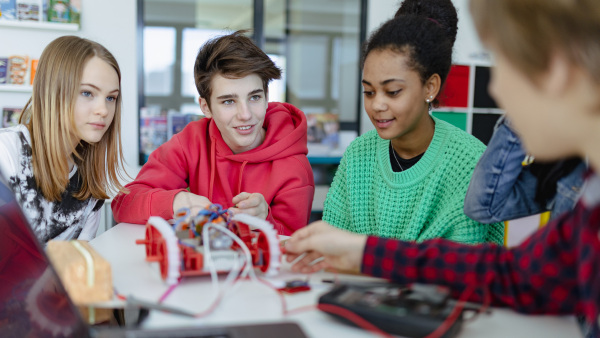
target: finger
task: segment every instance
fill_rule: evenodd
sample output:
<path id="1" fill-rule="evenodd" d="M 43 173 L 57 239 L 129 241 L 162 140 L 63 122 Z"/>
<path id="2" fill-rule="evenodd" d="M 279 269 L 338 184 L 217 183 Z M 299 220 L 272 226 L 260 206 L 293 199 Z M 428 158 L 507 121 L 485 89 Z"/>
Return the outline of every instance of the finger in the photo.
<path id="1" fill-rule="evenodd" d="M 286 242 L 286 246 L 289 245 L 293 244 L 306 238 L 309 237 L 312 231 L 310 226 L 306 226 L 301 228 L 294 232 Z"/>
<path id="2" fill-rule="evenodd" d="M 258 207 L 261 201 L 259 197 L 255 195 L 250 195 L 249 197 L 239 202 L 236 206 L 239 208 L 254 208 Z"/>
<path id="3" fill-rule="evenodd" d="M 314 261 L 315 263 L 317 260 L 321 261 L 323 260 L 323 256 L 319 253 L 315 252 L 308 252 L 303 256 L 301 255 L 297 260 L 296 264 L 298 264 L 301 266 L 312 266 Z"/>
<path id="4" fill-rule="evenodd" d="M 297 231 L 285 242 L 284 247 L 286 252 L 292 254 L 296 254 L 298 255 L 303 253 L 304 252 L 302 242 L 306 236 L 304 236 Z"/>
<path id="5" fill-rule="evenodd" d="M 297 230 L 286 242 L 285 247 L 286 251 L 292 253 L 300 254 L 307 251 L 313 250 L 312 243 L 313 227 L 309 226 Z"/>
<path id="6" fill-rule="evenodd" d="M 297 256 L 290 262 L 290 266 L 291 270 L 297 272 L 301 271 L 306 267 L 312 266 L 313 262 L 321 260 L 322 262 L 322 257 L 320 254 L 316 253 L 304 253 L 302 254 Z"/>
<path id="7" fill-rule="evenodd" d="M 309 266 L 305 266 L 300 269 L 299 272 L 304 273 L 314 273 L 319 271 L 327 267 L 327 265 L 323 266 L 324 262 L 321 262 L 321 263 Z"/>
<path id="8" fill-rule="evenodd" d="M 290 254 L 286 253 L 285 258 L 288 263 L 291 262 L 293 262 L 296 258 L 300 256 L 301 255 L 294 254 Z"/>
<path id="9" fill-rule="evenodd" d="M 298 265 L 300 264 L 293 264 L 295 265 L 291 265 L 290 268 L 291 271 L 297 273 L 301 272 L 303 268 L 306 268 L 303 266 Z"/>
<path id="10" fill-rule="evenodd" d="M 290 265 L 294 265 L 303 259 L 306 255 L 306 253 L 304 253 L 300 255 L 297 255 L 294 259 L 290 261 L 288 260 L 290 263 Z"/>
<path id="11" fill-rule="evenodd" d="M 243 209 L 241 208 L 230 208 L 230 213 L 232 210 L 233 215 L 239 214 L 241 213 L 257 217 L 257 210 L 254 208 Z"/>
<path id="12" fill-rule="evenodd" d="M 315 259 L 310 263 L 308 264 L 311 265 L 315 265 L 323 261 L 324 261 L 324 257 L 322 256 L 320 257 L 319 257 Z"/>
<path id="13" fill-rule="evenodd" d="M 247 192 L 242 192 L 234 197 L 233 196 L 232 203 L 235 205 L 244 200 L 248 198 L 251 194 Z"/>
<path id="14" fill-rule="evenodd" d="M 314 271 L 318 271 L 319 267 L 315 265 L 311 265 L 303 264 L 303 262 L 299 262 L 295 264 L 290 266 L 290 270 L 293 272 L 309 273 Z"/>
<path id="15" fill-rule="evenodd" d="M 307 267 L 309 268 L 311 273 L 314 272 L 316 272 L 330 267 L 331 265 L 326 262 L 325 260 L 322 260 L 318 262 L 310 265 Z"/>

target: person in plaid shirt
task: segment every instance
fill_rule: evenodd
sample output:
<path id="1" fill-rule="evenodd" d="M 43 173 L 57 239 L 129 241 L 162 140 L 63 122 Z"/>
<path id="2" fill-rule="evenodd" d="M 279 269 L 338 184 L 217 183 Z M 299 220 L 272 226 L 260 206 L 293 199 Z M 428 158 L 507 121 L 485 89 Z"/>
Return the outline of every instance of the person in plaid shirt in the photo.
<path id="1" fill-rule="evenodd" d="M 524 313 L 541 314 L 583 314 L 591 328 L 591 336 L 600 336 L 600 179 L 596 173 L 600 168 L 600 39 L 600 2 L 596 0 L 470 0 L 470 9 L 481 40 L 495 56 L 490 87 L 490 92 L 505 111 L 522 140 L 526 151 L 538 160 L 549 161 L 575 156 L 588 159 L 591 169 L 586 175 L 583 195 L 573 210 L 552 221 L 518 246 L 510 249 L 493 244 L 465 245 L 439 239 L 416 243 L 355 234 L 335 228 L 320 220 L 296 232 L 285 244 L 289 262 L 303 254 L 307 254 L 292 267 L 293 271 L 312 272 L 327 267 L 358 272 L 402 283 L 429 283 L 449 286 L 456 296 L 469 289 L 475 290 L 470 299 L 479 302 L 487 292 L 493 306 L 507 306 Z M 325 259 L 311 265 L 319 256 Z"/>

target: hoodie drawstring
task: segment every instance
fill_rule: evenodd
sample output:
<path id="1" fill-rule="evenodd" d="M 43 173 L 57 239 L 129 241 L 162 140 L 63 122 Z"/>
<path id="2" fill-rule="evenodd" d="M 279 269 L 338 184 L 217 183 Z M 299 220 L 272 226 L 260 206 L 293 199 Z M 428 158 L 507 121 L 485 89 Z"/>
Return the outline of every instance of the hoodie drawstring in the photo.
<path id="1" fill-rule="evenodd" d="M 209 185 L 209 194 L 208 198 L 212 203 L 213 199 L 213 192 L 214 184 L 216 160 L 216 141 L 213 139 L 211 139 L 211 169 Z"/>
<path id="2" fill-rule="evenodd" d="M 215 176 L 216 168 L 216 144 L 215 140 L 211 140 L 211 148 L 210 152 L 211 162 L 211 168 L 209 186 L 209 194 L 208 198 L 211 202 L 213 199 L 213 193 Z M 248 161 L 246 160 L 241 165 L 239 177 L 238 182 L 237 189 L 234 195 L 235 196 L 241 192 L 241 188 L 243 176 L 243 172 Z"/>
<path id="3" fill-rule="evenodd" d="M 241 191 L 242 180 L 243 176 L 243 172 L 245 167 L 248 162 L 247 160 L 243 162 L 241 167 L 240 170 L 236 195 L 238 195 Z"/>

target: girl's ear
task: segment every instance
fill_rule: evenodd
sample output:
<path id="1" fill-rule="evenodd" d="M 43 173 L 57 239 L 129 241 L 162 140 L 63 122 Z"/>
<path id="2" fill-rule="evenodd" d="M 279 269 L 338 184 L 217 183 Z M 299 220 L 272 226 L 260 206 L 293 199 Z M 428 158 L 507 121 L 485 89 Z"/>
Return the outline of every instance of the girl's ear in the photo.
<path id="1" fill-rule="evenodd" d="M 433 101 L 439 93 L 441 85 L 441 80 L 440 76 L 436 73 L 437 74 L 434 74 L 426 81 L 425 86 L 425 91 L 426 97 L 424 98 L 425 102 L 426 100 Z"/>
<path id="2" fill-rule="evenodd" d="M 200 107 L 205 117 L 211 118 L 212 116 L 209 106 L 207 102 L 204 98 L 200 97 L 198 101 L 200 105 Z"/>

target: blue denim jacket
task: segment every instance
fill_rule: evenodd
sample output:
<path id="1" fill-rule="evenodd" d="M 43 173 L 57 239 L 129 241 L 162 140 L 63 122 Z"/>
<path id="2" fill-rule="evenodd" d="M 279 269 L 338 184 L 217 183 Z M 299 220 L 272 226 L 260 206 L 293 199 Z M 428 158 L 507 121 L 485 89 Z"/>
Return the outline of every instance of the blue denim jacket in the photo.
<path id="1" fill-rule="evenodd" d="M 480 159 L 474 171 L 465 197 L 464 210 L 465 214 L 474 220 L 484 223 L 500 222 L 536 214 L 546 211 L 551 211 L 551 217 L 553 218 L 574 207 L 581 194 L 581 189 L 584 182 L 583 175 L 588 168 L 583 160 L 569 175 L 557 180 L 557 194 L 545 205 L 541 205 L 535 201 L 537 177 L 532 174 L 527 167 L 521 166 L 526 154 L 517 135 L 510 128 L 508 120 L 503 117 L 498 121 L 487 148 Z"/>

